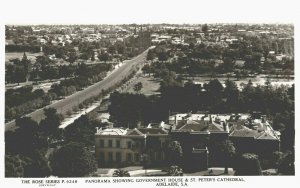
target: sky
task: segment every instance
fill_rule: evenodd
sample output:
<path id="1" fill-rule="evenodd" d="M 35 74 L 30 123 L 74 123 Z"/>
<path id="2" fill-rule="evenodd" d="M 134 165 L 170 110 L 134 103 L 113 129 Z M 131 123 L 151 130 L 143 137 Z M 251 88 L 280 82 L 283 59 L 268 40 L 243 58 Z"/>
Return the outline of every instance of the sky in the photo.
<path id="1" fill-rule="evenodd" d="M 245 22 L 252 22 L 256 23 L 267 22 L 278 22 L 283 23 L 296 21 L 297 9 L 292 0 L 271 0 L 213 0 L 126 0 L 77 0 L 73 1 L 69 0 L 28 0 L 24 1 L 18 0 L 8 0 L 4 1 L 4 8 L 1 12 L 1 19 L 6 24 L 100 24 L 141 23 L 186 23 Z"/>

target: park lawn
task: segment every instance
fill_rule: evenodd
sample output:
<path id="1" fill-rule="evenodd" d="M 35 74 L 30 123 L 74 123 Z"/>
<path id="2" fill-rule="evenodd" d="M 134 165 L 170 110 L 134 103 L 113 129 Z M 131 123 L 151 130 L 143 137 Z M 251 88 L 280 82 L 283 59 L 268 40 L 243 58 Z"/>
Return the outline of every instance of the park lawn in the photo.
<path id="1" fill-rule="evenodd" d="M 6 52 L 5 55 L 5 62 L 9 62 L 9 60 L 15 59 L 17 58 L 22 59 L 24 52 Z M 35 53 L 25 52 L 28 59 L 34 61 L 35 61 L 36 57 L 39 56 L 43 55 L 43 52 Z"/>
<path id="2" fill-rule="evenodd" d="M 146 95 L 151 95 L 160 94 L 159 90 L 160 86 L 160 81 L 156 79 L 151 76 L 141 74 L 137 77 L 136 77 L 128 82 L 124 88 L 122 90 L 123 93 L 127 93 L 125 92 L 132 93 L 136 93 L 138 92 L 134 91 L 134 85 L 138 83 L 139 82 L 141 82 L 143 86 L 141 90 L 138 93 Z"/>

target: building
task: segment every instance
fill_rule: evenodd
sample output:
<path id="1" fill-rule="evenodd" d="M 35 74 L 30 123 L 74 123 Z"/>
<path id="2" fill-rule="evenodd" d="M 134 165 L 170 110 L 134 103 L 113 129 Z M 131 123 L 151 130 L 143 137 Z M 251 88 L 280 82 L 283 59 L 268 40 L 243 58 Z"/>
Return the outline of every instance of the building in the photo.
<path id="1" fill-rule="evenodd" d="M 237 154 L 250 153 L 254 153 L 258 155 L 260 159 L 263 164 L 261 165 L 270 165 L 271 161 L 273 157 L 273 153 L 280 150 L 280 132 L 274 131 L 264 115 L 261 115 L 260 118 L 250 118 L 242 120 L 238 119 L 234 121 L 228 121 L 229 126 L 230 130 L 229 138 L 233 143 L 236 149 Z"/>
<path id="2" fill-rule="evenodd" d="M 149 158 L 149 164 L 152 166 L 157 166 L 161 167 L 167 165 L 168 154 L 166 153 L 168 145 L 172 141 L 178 141 L 181 146 L 183 155 L 179 164 L 185 172 L 194 172 L 204 170 L 210 167 L 220 166 L 224 166 L 226 161 L 223 153 L 221 143 L 228 139 L 233 142 L 237 156 L 246 153 L 253 153 L 257 154 L 264 165 L 270 164 L 274 152 L 279 150 L 280 142 L 279 133 L 273 130 L 266 116 L 257 113 L 247 114 L 208 114 L 204 113 L 198 114 L 187 113 L 185 114 L 177 114 L 170 116 L 167 123 L 162 122 L 158 124 L 150 124 L 145 128 L 141 128 L 139 124 L 136 129 L 113 128 L 112 123 L 105 129 L 99 128 L 95 135 L 95 153 L 101 167 L 119 167 L 131 165 L 141 165 L 141 154 L 148 154 Z"/>
<path id="3" fill-rule="evenodd" d="M 148 154 L 152 165 L 158 165 L 165 160 L 165 154 L 163 149 L 166 144 L 168 136 L 168 132 L 160 128 L 137 128 L 133 129 L 115 128 L 109 127 L 111 128 L 98 129 L 95 135 L 95 151 L 96 157 L 101 167 L 120 167 L 130 165 L 141 165 L 141 155 L 144 153 Z"/>
<path id="4" fill-rule="evenodd" d="M 170 132 L 172 140 L 176 140 L 180 142 L 183 151 L 182 166 L 184 171 L 198 171 L 207 169 L 210 165 L 214 164 L 215 165 L 218 160 L 216 159 L 216 155 L 214 155 L 213 143 L 220 142 L 228 138 L 229 130 L 225 123 L 220 120 L 216 115 L 194 114 L 177 114 L 170 117 L 169 120 L 169 124 L 173 124 L 176 128 Z"/>
<path id="5" fill-rule="evenodd" d="M 232 141 L 236 149 L 238 155 L 245 153 L 256 153 L 264 163 L 270 163 L 273 153 L 274 152 L 279 150 L 280 140 L 278 132 L 274 131 L 264 115 L 256 114 L 251 114 L 176 114 L 169 117 L 169 124 L 174 126 L 170 133 L 172 140 L 176 140 L 180 142 L 183 152 L 182 166 L 184 171 L 198 171 L 206 169 L 209 167 L 218 166 L 224 166 L 224 160 L 219 145 L 223 141 L 227 139 Z"/>

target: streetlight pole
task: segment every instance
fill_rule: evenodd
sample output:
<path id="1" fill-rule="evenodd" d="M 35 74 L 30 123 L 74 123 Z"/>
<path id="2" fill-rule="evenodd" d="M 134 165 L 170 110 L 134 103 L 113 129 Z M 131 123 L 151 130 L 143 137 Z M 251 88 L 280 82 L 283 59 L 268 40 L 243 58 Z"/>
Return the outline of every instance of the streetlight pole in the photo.
<path id="1" fill-rule="evenodd" d="M 147 137 L 147 132 L 144 136 L 144 141 L 145 153 L 143 159 L 144 157 L 143 161 L 144 160 L 145 176 L 147 176 L 147 159 L 148 161 L 146 151 Z"/>

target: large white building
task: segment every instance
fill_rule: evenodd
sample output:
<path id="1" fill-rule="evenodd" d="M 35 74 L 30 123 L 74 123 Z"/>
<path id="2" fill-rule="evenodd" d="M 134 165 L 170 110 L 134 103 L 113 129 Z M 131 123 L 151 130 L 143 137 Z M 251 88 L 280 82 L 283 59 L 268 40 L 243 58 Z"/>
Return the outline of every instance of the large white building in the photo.
<path id="1" fill-rule="evenodd" d="M 140 165 L 141 161 L 141 155 L 145 153 L 149 154 L 150 160 L 156 162 L 162 161 L 166 158 L 164 152 L 162 148 L 165 146 L 168 135 L 167 131 L 160 128 L 137 128 L 133 129 L 115 128 L 109 128 L 103 129 L 99 128 L 95 135 L 95 154 L 100 166 L 112 166 L 119 167 L 117 166 L 136 165 Z"/>

